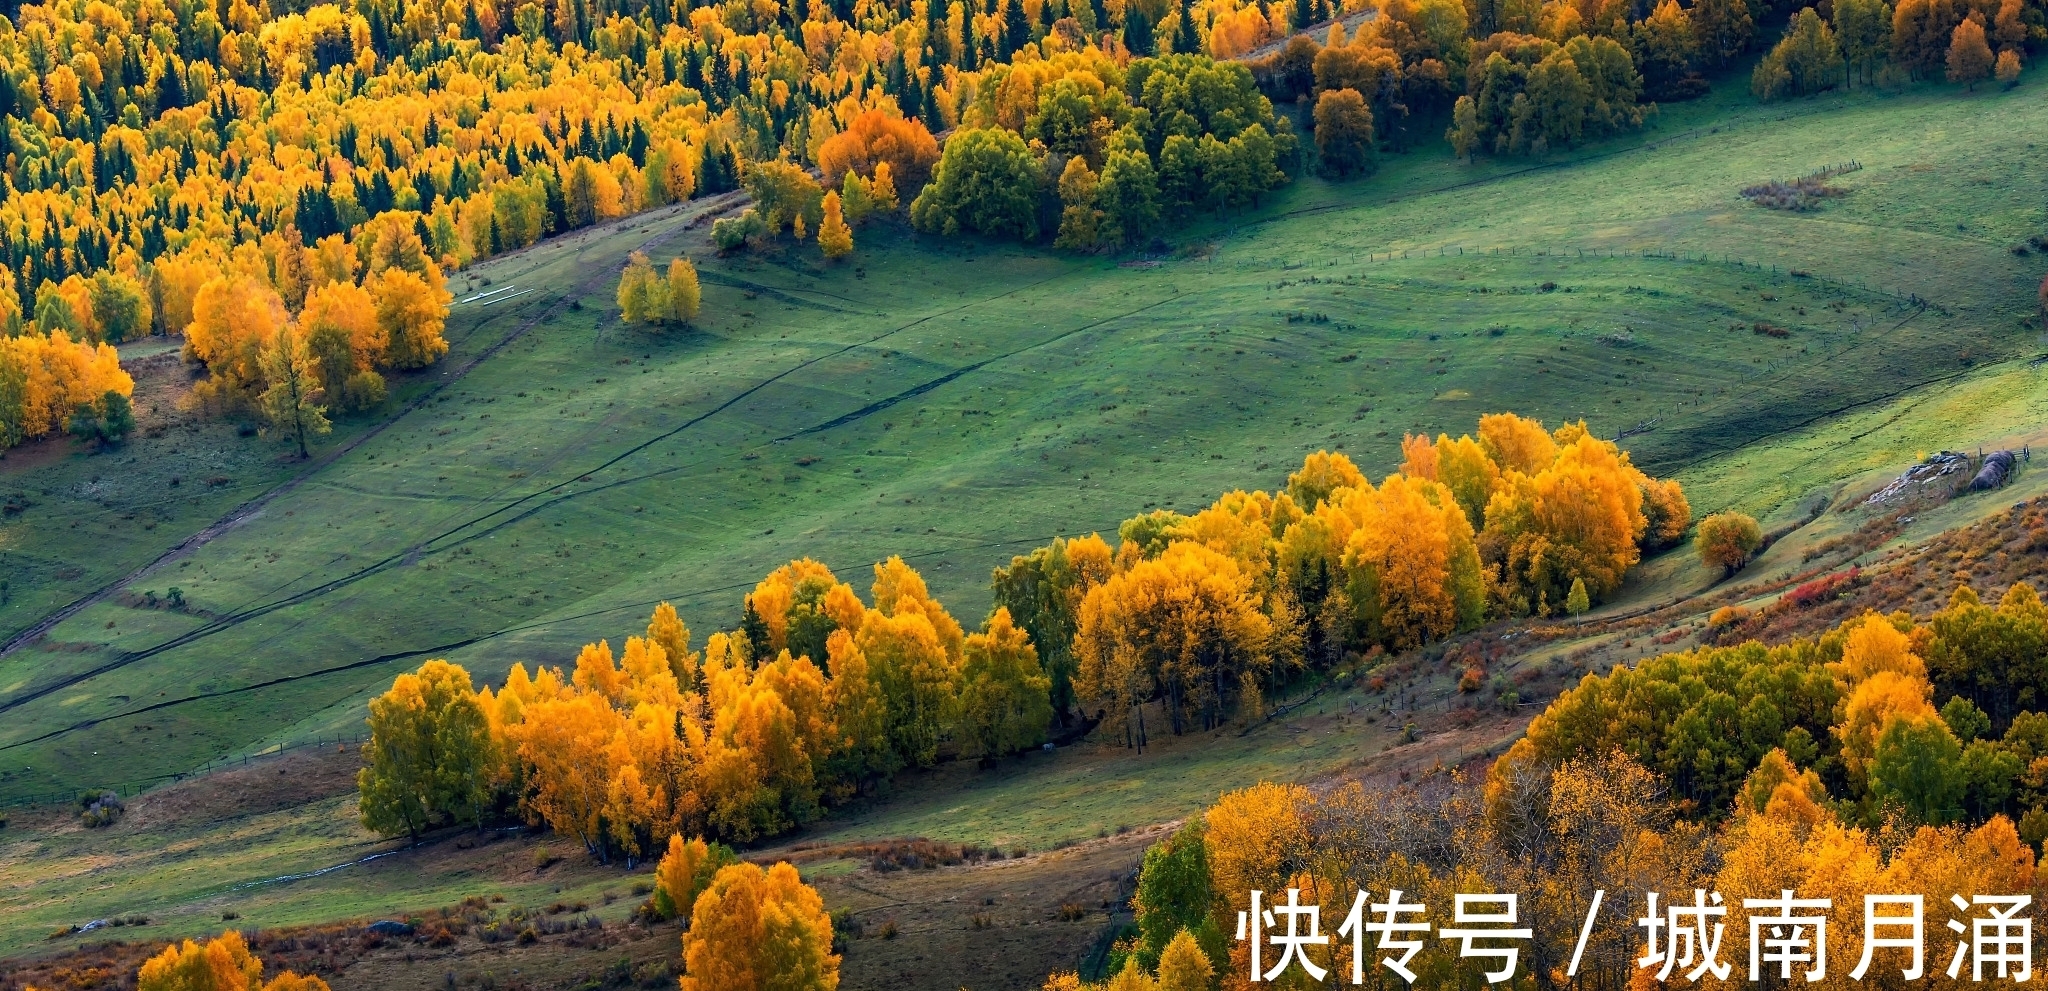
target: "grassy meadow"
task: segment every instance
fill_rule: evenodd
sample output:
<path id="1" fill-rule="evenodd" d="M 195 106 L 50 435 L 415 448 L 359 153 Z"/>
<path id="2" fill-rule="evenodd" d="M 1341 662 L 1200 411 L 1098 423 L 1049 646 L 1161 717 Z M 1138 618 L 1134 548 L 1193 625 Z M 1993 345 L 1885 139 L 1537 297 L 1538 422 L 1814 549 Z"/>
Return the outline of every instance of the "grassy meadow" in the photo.
<path id="1" fill-rule="evenodd" d="M 736 622 L 741 594 L 777 563 L 808 554 L 865 590 L 870 563 L 900 552 L 970 626 L 986 610 L 988 569 L 1056 535 L 1104 531 L 1148 507 L 1194 508 L 1233 488 L 1276 487 L 1309 449 L 1342 448 L 1375 475 L 1395 468 L 1404 431 L 1468 431 L 1480 413 L 1510 409 L 1553 422 L 1583 417 L 1654 473 L 1680 476 L 1698 514 L 1735 506 L 1763 517 L 1813 491 L 1894 471 L 1924 451 L 2024 436 L 2047 401 L 2031 363 L 2040 328 L 2027 326 L 2043 262 L 2010 248 L 2047 228 L 2048 168 L 2026 135 L 2048 133 L 2048 106 L 2032 92 L 1932 88 L 1757 106 L 1731 85 L 1703 102 L 1666 108 L 1645 134 L 1549 161 L 1453 163 L 1437 145 L 1386 160 L 1378 177 L 1341 186 L 1305 178 L 1249 214 L 1199 220 L 1162 255 L 1105 259 L 868 226 L 847 263 L 826 265 L 812 245 L 718 259 L 704 238 L 720 202 L 687 205 L 551 241 L 457 275 L 458 298 L 492 287 L 531 290 L 497 303 L 456 305 L 444 362 L 395 388 L 384 420 L 341 422 L 306 464 L 286 459 L 279 444 L 174 409 L 184 370 L 162 358 L 141 393 L 144 431 L 110 455 L 49 441 L 0 459 L 0 568 L 7 580 L 0 639 L 103 587 L 115 590 L 0 660 L 0 801 L 151 779 L 278 743 L 359 730 L 365 701 L 422 658 L 446 655 L 493 682 L 514 662 L 569 664 L 579 643 L 639 633 L 656 601 L 672 600 L 698 634 Z M 905 836 L 1047 844 L 1188 814 L 1226 786 L 1324 771 L 1388 745 L 1387 726 L 1357 722 L 1330 732 L 1261 731 L 1133 771 L 1063 752 L 994 778 L 947 771 L 894 803 L 820 824 L 821 837 Z M 329 867 L 370 843 L 337 798 L 236 826 L 162 826 L 148 842 L 166 852 L 101 875 L 111 837 L 0 838 L 0 873 L 34 878 L 0 892 L 0 907 L 24 921 L 1 954 L 140 885 L 156 910 L 198 925 L 237 881 Z M 408 906 L 474 892 L 476 876 L 355 871 L 279 887 L 244 915 L 271 925 L 376 909 L 402 881 Z M 611 297 L 626 254 L 641 247 L 660 265 L 686 251 L 705 281 L 705 315 L 694 328 L 658 333 L 621 326 Z M 1807 215 L 1751 207 L 1737 190 L 1853 159 L 1846 195 Z M 1655 566 L 1660 591 L 1711 580 L 1689 557 Z M 241 505 L 231 524 L 172 550 Z"/>
<path id="2" fill-rule="evenodd" d="M 0 909 L 11 921 L 0 933 L 0 958 L 33 949 L 53 930 L 97 918 L 143 915 L 151 922 L 133 938 L 195 935 L 217 930 L 226 911 L 241 925 L 273 928 L 434 908 L 480 894 L 503 894 L 513 905 L 585 900 L 610 921 L 622 921 L 639 901 L 626 893 L 652 866 L 640 863 L 632 876 L 595 864 L 572 839 L 513 831 L 458 835 L 414 849 L 362 829 L 347 784 L 355 764 L 354 750 L 329 747 L 256 760 L 142 797 L 125 820 L 106 830 L 85 830 L 62 808 L 37 809 L 0 836 Z M 1052 753 L 1026 753 L 988 770 L 960 761 L 901 777 L 885 799 L 847 811 L 805 832 L 749 853 L 750 857 L 793 856 L 812 879 L 846 873 L 866 860 L 831 853 L 839 845 L 906 836 L 1040 854 L 1193 814 L 1214 799 L 1217 781 L 1318 780 L 1376 759 L 1413 769 L 1501 750 L 1519 731 L 1522 719 L 1502 716 L 1427 733 L 1421 742 L 1401 743 L 1401 715 L 1386 710 L 1387 699 L 1355 686 L 1318 693 L 1288 717 L 1247 731 L 1236 726 L 1178 737 L 1160 734 L 1141 756 L 1111 740 L 1090 740 Z M 1447 687 L 1455 671 L 1434 679 Z"/>

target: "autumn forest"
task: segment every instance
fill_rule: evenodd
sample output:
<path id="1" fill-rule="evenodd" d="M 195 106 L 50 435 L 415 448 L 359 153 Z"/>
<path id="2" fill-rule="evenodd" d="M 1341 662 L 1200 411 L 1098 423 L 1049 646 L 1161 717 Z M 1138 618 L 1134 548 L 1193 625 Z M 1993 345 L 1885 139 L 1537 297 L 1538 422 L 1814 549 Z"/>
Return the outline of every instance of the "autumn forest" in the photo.
<path id="1" fill-rule="evenodd" d="M 2048 482 L 2029 468 L 2048 402 L 2038 367 L 2048 316 L 2048 114 L 2031 61 L 2048 47 L 2048 4 L 2022 0 L 57 0 L 0 5 L 0 909 L 0 991 L 470 991 L 474 989 L 1229 991 L 1260 985 L 1619 991 L 1745 979 L 1758 904 L 1795 895 L 1826 917 L 1824 959 L 1804 981 L 1834 988 L 1997 982 L 1994 906 L 2039 908 L 2048 822 Z M 1909 967 L 1864 896 L 1920 895 L 1926 965 Z M 1508 916 L 1467 917 L 1468 901 L 1512 894 Z M 1306 917 L 1328 939 L 1285 944 Z"/>

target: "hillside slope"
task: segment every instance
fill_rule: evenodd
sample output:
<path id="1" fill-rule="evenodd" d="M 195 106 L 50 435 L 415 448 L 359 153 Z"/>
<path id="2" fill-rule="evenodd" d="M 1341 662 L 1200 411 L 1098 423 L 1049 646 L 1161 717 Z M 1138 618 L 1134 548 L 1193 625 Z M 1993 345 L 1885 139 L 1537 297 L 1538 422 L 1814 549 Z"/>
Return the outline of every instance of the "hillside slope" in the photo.
<path id="1" fill-rule="evenodd" d="M 735 620 L 739 593 L 779 561 L 811 554 L 862 584 L 867 563 L 902 552 L 959 615 L 981 611 L 988 568 L 1055 534 L 1104 529 L 1150 505 L 1191 506 L 1233 487 L 1273 486 L 1307 449 L 1340 445 L 1374 472 L 1392 468 L 1403 431 L 1462 430 L 1488 409 L 1590 421 L 1603 434 L 1649 426 L 1625 442 L 1645 468 L 1685 479 L 1699 513 L 1733 505 L 1763 512 L 1874 464 L 1846 451 L 1788 470 L 1768 452 L 1828 419 L 1980 376 L 1983 364 L 2022 354 L 2039 262 L 2007 250 L 2039 229 L 2048 176 L 2022 140 L 2048 111 L 2025 91 L 1846 96 L 1761 109 L 1733 96 L 1667 110 L 1658 131 L 1549 163 L 1454 164 L 1420 151 L 1361 184 L 1298 183 L 1257 213 L 1197 226 L 1176 253 L 1125 263 L 868 227 L 850 264 L 826 266 L 811 247 L 721 259 L 709 255 L 694 207 L 591 230 L 476 267 L 467 284 L 534 290 L 503 304 L 457 306 L 450 369 L 491 352 L 446 388 L 404 383 L 422 402 L 201 547 L 0 660 L 0 796 L 142 781 L 278 741 L 357 727 L 366 695 L 421 657 L 447 655 L 494 679 L 514 660 L 565 663 L 580 642 L 637 631 L 653 602 L 672 599 L 700 631 Z M 29 508 L 0 522 L 10 572 L 25 576 L 0 616 L 15 631 L 176 544 L 226 500 L 166 487 L 191 436 L 168 434 L 103 458 L 49 451 L 0 465 L 0 492 L 23 493 Z M 655 336 L 617 324 L 610 282 L 628 252 L 645 245 L 659 262 L 683 249 L 703 268 L 707 317 L 691 330 Z M 1739 187 L 1853 158 L 1850 194 L 1814 215 L 1765 211 L 1738 198 Z M 220 449 L 256 487 L 293 475 L 267 443 L 216 434 Z M 1963 409 L 1948 436 L 1979 430 Z M 186 607 L 161 607 L 175 585 Z"/>

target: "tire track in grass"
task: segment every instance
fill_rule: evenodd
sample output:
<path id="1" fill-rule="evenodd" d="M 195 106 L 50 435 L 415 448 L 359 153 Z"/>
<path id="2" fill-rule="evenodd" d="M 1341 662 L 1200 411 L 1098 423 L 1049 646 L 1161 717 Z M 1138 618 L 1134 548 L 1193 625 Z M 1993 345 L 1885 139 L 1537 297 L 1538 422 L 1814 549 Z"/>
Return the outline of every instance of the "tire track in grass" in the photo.
<path id="1" fill-rule="evenodd" d="M 449 383 L 440 383 L 421 397 L 415 400 L 396 416 L 359 436 L 341 448 L 324 456 L 290 481 L 238 507 L 220 520 L 179 544 L 148 564 L 72 603 L 9 640 L 0 650 L 0 657 L 7 656 L 46 634 L 61 622 L 169 562 L 189 554 L 255 513 L 275 498 L 294 489 L 308 478 L 330 466 L 333 462 L 424 404 L 425 400 L 436 395 L 447 385 L 462 377 L 454 374 Z M 1636 152 L 1653 151 L 1665 143 L 1698 136 L 1709 129 L 1703 126 L 1641 143 L 1594 153 L 1565 161 L 1536 164 L 1428 189 L 1398 194 L 1376 203 L 1382 205 L 1496 183 L 1535 172 L 1554 169 L 1566 169 Z M 1231 225 L 1231 233 L 1245 227 L 1261 227 L 1284 219 L 1335 210 L 1358 208 L 1359 203 L 1331 203 L 1289 211 L 1285 211 Z M 553 314 L 564 298 L 559 295 L 549 308 L 501 342 L 461 367 L 460 372 L 465 374 L 483 359 L 496 353 Z M 729 212 L 738 201 L 707 200 L 703 202 L 699 212 Z M 641 251 L 666 240 L 679 230 L 694 226 L 694 221 L 680 228 L 672 227 L 641 245 Z M 577 237 L 575 256 L 579 257 L 589 249 L 588 238 L 593 231 L 587 230 Z M 580 288 L 587 292 L 609 278 L 609 272 L 605 271 L 589 280 Z M 569 483 L 565 482 L 529 495 L 504 507 L 508 509 L 530 499 L 547 493 Z M 0 712 L 8 711 L 24 700 L 11 700 L 0 704 Z M 1731 126 L 1727 121 L 1712 128 L 1717 131 Z M 449 535 L 444 533 L 423 543 L 431 543 Z M 388 563 L 380 562 L 372 567 L 382 570 Z M 472 521 L 459 526 L 458 530 L 480 521 Z M 630 225 L 635 218 L 628 218 L 621 225 Z M 1033 285 L 1062 277 L 1054 276 Z M 616 460 L 593 470 L 602 470 Z M 629 450 L 628 455 L 644 448 Z M 908 329 L 916 323 L 898 329 Z"/>
<path id="2" fill-rule="evenodd" d="M 781 443 L 846 425 L 936 389 L 989 365 L 1068 338 L 1182 298 L 1188 294 L 1178 292 L 1163 299 L 1068 330 L 1054 336 L 963 367 L 828 421 L 775 438 L 767 443 Z M 590 494 L 628 486 L 700 467 L 701 461 L 685 465 L 677 465 L 560 494 L 453 542 L 430 549 L 435 554 L 479 540 L 552 507 Z"/>
<path id="3" fill-rule="evenodd" d="M 135 710 L 87 720 L 47 733 L 41 737 L 0 746 L 0 752 L 38 742 L 103 723 L 187 703 L 254 691 L 296 681 L 375 666 L 432 654 L 445 653 L 510 634 L 633 608 L 649 608 L 661 601 L 684 601 L 706 595 L 748 587 L 749 583 L 744 582 L 710 589 L 698 590 L 664 598 L 562 617 L 544 622 L 529 623 L 426 648 L 390 653 L 373 658 L 219 691 L 202 693 L 151 705 Z M 924 394 L 990 364 L 1034 349 L 1048 346 L 1070 337 L 1179 299 L 1188 294 L 1176 293 L 1163 299 L 1068 330 L 1049 338 L 960 369 L 822 424 L 777 438 L 778 442 L 823 431 L 854 422 L 913 397 Z M 484 530 L 432 551 L 437 553 L 467 544 L 552 506 L 584 495 L 637 483 L 700 466 L 677 466 L 560 495 Z M 187 635 L 215 632 L 290 604 L 288 600 L 262 607 L 257 607 L 223 617 L 214 624 Z M 1025 537 L 942 549 L 903 556 L 908 561 L 971 550 L 1009 545 L 1051 538 L 1043 537 Z M 182 636 L 177 644 L 161 644 L 122 659 L 129 664 L 190 641 Z M 744 398 L 744 393 L 692 421 L 698 422 Z M 948 311 L 922 318 L 888 333 L 896 333 L 952 311 Z M 396 558 L 412 557 L 430 539 Z M 388 559 L 372 567 L 377 571 L 386 570 L 392 561 Z M 294 595 L 291 600 L 299 600 L 320 590 L 316 589 Z M 374 572 L 366 569 L 351 579 L 358 580 Z M 616 463 L 635 452 L 629 451 L 607 464 Z M 658 439 L 639 445 L 636 451 L 656 443 Z M 1025 286 L 1001 295 L 1007 296 L 1032 286 Z M 1041 284 L 1063 276 L 1054 276 L 1031 285 Z M 853 345 L 835 352 L 842 353 L 859 345 Z M 780 374 L 777 378 L 792 373 L 793 369 Z M 764 382 L 753 388 L 758 389 L 769 383 Z M 824 360 L 829 354 L 811 360 Z M 957 309 L 978 304 L 966 304 Z M 0 706 L 1 712 L 9 706 Z"/>
<path id="4" fill-rule="evenodd" d="M 126 653 L 106 663 L 0 702 L 0 712 L 5 712 L 162 653 L 200 640 L 255 618 L 325 595 L 406 562 L 420 551 L 609 468 L 683 432 L 812 365 L 873 344 L 943 316 L 987 304 L 1074 274 L 1072 269 L 987 297 L 929 314 L 870 337 L 808 358 L 739 392 L 718 405 L 564 480 L 531 492 L 480 516 L 472 517 L 352 573 L 262 605 L 239 609 L 186 633 L 142 650 Z M 277 497 L 293 490 L 321 469 L 422 406 L 450 384 L 555 314 L 569 295 L 557 295 L 553 304 L 494 346 L 447 374 L 449 379 L 413 400 L 401 413 L 326 456 L 288 483 L 257 497 L 147 565 L 38 624 L 0 650 L 0 658 L 21 648 L 79 611 L 143 577 L 156 568 L 189 553 L 247 519 Z M 575 493 L 546 501 L 448 546 L 457 546 L 499 529 Z M 607 268 L 577 288 L 586 293 L 611 277 Z M 642 250 L 665 240 L 683 228 L 673 226 L 640 245 Z"/>
<path id="5" fill-rule="evenodd" d="M 712 595 L 751 588 L 756 582 L 747 580 L 521 624 L 428 647 L 384 653 L 375 657 L 220 690 L 196 693 L 104 716 L 81 720 L 30 739 L 0 745 L 0 752 L 44 742 L 74 732 L 113 722 L 192 703 L 255 692 L 291 683 L 423 657 L 443 656 L 450 652 L 526 631 L 633 610 L 650 609 L 663 602 L 686 602 Z M 969 551 L 1049 541 L 1066 533 L 1008 538 L 900 555 L 907 562 Z M 1119 521 L 1113 521 L 1092 530 L 1112 529 Z"/>
<path id="6" fill-rule="evenodd" d="M 834 313 L 851 314 L 858 312 L 842 307 L 801 298 L 793 294 L 799 292 L 815 294 L 857 304 L 857 300 L 820 290 L 806 289 L 786 289 L 767 285 L 716 272 L 699 272 L 700 281 L 729 288 L 737 288 L 756 293 L 798 308 L 821 310 Z"/>
<path id="7" fill-rule="evenodd" d="M 393 415 L 310 462 L 296 476 L 249 499 L 146 564 L 69 603 L 0 645 L 0 657 L 6 657 L 46 635 L 56 626 L 165 565 L 186 556 L 261 512 L 274 500 L 289 493 L 438 397 L 444 390 L 462 380 L 471 371 L 556 315 L 566 301 L 594 290 L 611 277 L 606 270 L 575 287 L 575 295 L 555 294 L 552 302 L 514 329 L 511 333 L 459 365 L 444 371 L 438 380 Z M 60 685 L 0 704 L 1 712 L 69 685 Z M 679 228 L 672 226 L 640 245 L 642 250 L 670 239 Z M 495 313 L 474 326 L 465 340 L 499 317 Z M 82 676 L 80 680 L 119 666 L 118 662 Z"/>
<path id="8" fill-rule="evenodd" d="M 300 485 L 410 415 L 472 369 L 481 359 L 495 354 L 537 324 L 538 317 L 469 361 L 447 373 L 448 381 L 436 383 L 386 421 L 373 426 L 307 464 L 297 475 L 235 506 L 227 514 L 183 540 L 144 565 L 82 596 L 12 637 L 0 649 L 2 658 L 37 640 L 64 621 L 172 561 L 183 557 L 261 512 L 272 501 L 297 489 Z M 553 313 L 551 307 L 542 316 Z"/>

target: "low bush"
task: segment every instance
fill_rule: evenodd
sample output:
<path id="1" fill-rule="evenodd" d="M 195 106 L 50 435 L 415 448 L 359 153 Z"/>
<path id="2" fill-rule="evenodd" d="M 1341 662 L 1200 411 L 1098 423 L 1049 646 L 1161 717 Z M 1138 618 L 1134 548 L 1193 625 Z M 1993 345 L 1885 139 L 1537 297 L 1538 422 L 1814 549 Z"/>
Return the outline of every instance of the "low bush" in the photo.
<path id="1" fill-rule="evenodd" d="M 644 987 L 657 987 L 672 983 L 670 965 L 665 959 L 656 959 L 641 963 L 631 971 L 631 979 L 634 984 Z"/>
<path id="2" fill-rule="evenodd" d="M 88 828 L 97 828 L 109 826 L 118 821 L 125 815 L 125 805 L 115 791 L 101 791 L 98 795 L 88 795 L 80 797 L 81 813 L 81 821 Z"/>

